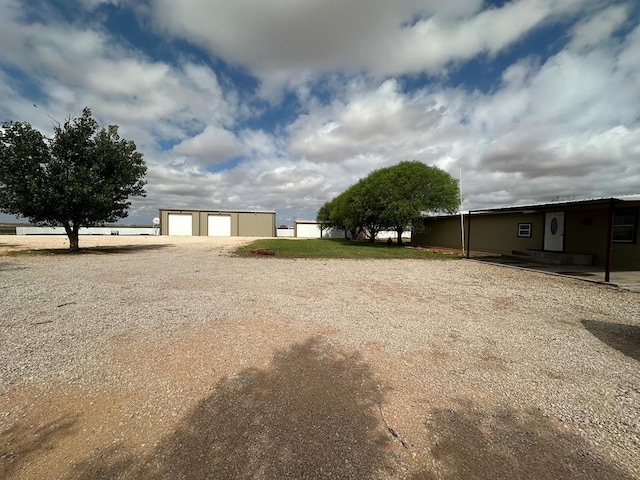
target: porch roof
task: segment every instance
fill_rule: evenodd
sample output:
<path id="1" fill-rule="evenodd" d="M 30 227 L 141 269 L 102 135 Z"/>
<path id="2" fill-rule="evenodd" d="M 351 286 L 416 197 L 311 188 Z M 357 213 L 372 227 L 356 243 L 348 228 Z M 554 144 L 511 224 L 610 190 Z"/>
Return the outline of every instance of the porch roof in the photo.
<path id="1" fill-rule="evenodd" d="M 636 201 L 640 202 L 640 194 L 612 197 L 604 197 L 585 199 L 579 199 L 566 201 L 557 201 L 541 203 L 536 203 L 483 209 L 469 210 L 469 214 L 513 213 L 515 212 L 528 213 L 534 213 L 540 211 L 548 211 L 558 207 L 579 207 L 584 206 L 607 205 L 611 203 L 618 203 Z"/>

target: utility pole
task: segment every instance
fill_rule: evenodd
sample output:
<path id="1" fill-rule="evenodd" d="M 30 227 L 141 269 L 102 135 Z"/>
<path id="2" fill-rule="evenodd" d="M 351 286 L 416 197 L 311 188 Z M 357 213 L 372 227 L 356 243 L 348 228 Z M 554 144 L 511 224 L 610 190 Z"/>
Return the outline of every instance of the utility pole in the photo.
<path id="1" fill-rule="evenodd" d="M 460 211 L 461 231 L 462 251 L 462 255 L 465 256 L 465 246 L 464 223 L 463 203 L 462 186 L 462 169 L 460 164 L 459 169 L 459 183 L 460 205 Z"/>

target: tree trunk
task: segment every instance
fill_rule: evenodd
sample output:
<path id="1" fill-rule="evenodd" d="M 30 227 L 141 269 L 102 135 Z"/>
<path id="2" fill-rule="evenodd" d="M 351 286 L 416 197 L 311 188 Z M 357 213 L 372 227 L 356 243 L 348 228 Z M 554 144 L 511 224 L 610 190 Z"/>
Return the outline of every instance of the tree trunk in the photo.
<path id="1" fill-rule="evenodd" d="M 404 229 L 398 229 L 400 230 L 396 230 L 397 234 L 397 242 L 398 246 L 402 246 L 403 245 L 402 236 Z"/>
<path id="2" fill-rule="evenodd" d="M 76 228 L 69 236 L 68 234 L 70 244 L 69 248 L 73 251 L 78 251 L 79 249 L 79 234 Z"/>
<path id="3" fill-rule="evenodd" d="M 67 221 L 64 225 L 65 231 L 68 237 L 69 241 L 69 249 L 72 251 L 79 251 L 79 225 L 70 225 Z"/>

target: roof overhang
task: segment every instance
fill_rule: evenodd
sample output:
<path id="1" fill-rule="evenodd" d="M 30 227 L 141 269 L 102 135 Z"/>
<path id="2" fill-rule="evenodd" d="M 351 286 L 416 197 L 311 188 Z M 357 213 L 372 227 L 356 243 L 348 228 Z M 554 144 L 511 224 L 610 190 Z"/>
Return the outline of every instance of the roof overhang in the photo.
<path id="1" fill-rule="evenodd" d="M 567 208 L 573 208 L 610 205 L 611 203 L 640 202 L 640 193 L 633 195 L 627 195 L 615 197 L 609 197 L 573 200 L 569 201 L 561 201 L 510 206 L 471 210 L 467 212 L 463 212 L 464 215 L 481 215 L 509 213 L 531 214 L 543 212 L 547 212 Z M 441 214 L 423 215 L 423 218 L 428 219 L 447 218 L 459 216 L 460 212 L 456 214 Z"/>

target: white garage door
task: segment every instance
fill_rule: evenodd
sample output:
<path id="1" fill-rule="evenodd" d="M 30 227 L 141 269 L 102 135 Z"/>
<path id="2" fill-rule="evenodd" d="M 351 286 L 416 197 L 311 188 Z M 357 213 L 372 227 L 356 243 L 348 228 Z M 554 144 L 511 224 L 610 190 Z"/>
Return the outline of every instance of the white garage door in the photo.
<path id="1" fill-rule="evenodd" d="M 192 214 L 171 214 L 171 212 L 168 216 L 168 235 L 179 236 L 192 236 Z"/>
<path id="2" fill-rule="evenodd" d="M 231 236 L 231 217 L 227 215 L 208 215 L 208 236 L 212 236 L 225 237 Z"/>

